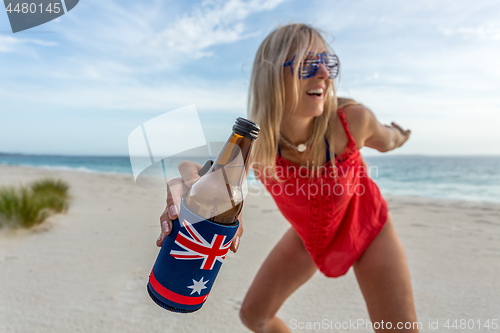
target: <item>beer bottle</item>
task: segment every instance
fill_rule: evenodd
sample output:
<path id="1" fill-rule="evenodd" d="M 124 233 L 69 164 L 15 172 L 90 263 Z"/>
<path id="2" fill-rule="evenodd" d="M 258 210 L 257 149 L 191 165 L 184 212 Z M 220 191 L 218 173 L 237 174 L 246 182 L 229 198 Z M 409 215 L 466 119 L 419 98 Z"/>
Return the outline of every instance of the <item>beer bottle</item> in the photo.
<path id="1" fill-rule="evenodd" d="M 258 125 L 243 118 L 238 118 L 233 128 L 233 132 L 208 172 L 203 175 L 205 167 L 199 172 L 201 177 L 191 188 L 186 198 L 182 200 L 178 219 L 173 221 L 171 233 L 164 241 L 150 275 L 147 288 L 149 295 L 159 306 L 174 312 L 189 313 L 199 310 L 206 301 L 239 225 L 237 218 L 243 206 L 243 184 L 253 142 L 256 138 L 260 129 Z"/>
<path id="2" fill-rule="evenodd" d="M 229 225 L 237 223 L 236 219 L 242 208 L 244 195 L 242 186 L 246 175 L 251 149 L 260 129 L 259 125 L 249 120 L 239 117 L 236 121 L 232 129 L 233 131 L 209 171 L 198 180 L 191 188 L 184 202 L 185 207 L 198 216 L 215 223 L 225 225 Z"/>

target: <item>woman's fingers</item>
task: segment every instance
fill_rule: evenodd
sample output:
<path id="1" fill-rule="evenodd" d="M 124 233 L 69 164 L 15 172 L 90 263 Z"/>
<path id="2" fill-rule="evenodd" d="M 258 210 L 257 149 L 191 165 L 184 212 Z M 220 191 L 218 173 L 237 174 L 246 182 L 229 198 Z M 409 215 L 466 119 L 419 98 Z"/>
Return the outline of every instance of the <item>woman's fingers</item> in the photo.
<path id="1" fill-rule="evenodd" d="M 185 191 L 185 186 L 183 180 L 180 178 L 174 178 L 168 182 L 167 187 L 167 206 L 166 211 L 170 220 L 175 220 L 178 216 L 180 209 L 181 202 L 183 195 Z"/>
<path id="2" fill-rule="evenodd" d="M 172 229 L 172 222 L 168 215 L 167 209 L 165 209 L 165 210 L 161 216 L 160 215 L 160 220 L 161 232 L 155 244 L 159 247 L 161 247 L 166 236 L 169 235 Z"/>
<path id="3" fill-rule="evenodd" d="M 398 146 L 400 147 L 408 140 L 411 133 L 411 131 L 409 130 L 405 130 L 398 125 L 397 123 L 393 122 L 390 124 L 399 131 L 402 136 L 402 137 Z"/>
<path id="4" fill-rule="evenodd" d="M 404 131 L 397 123 L 393 122 L 390 124 L 397 129 L 402 132 L 404 132 Z"/>
<path id="5" fill-rule="evenodd" d="M 234 253 L 236 253 L 238 249 L 240 240 L 243 233 L 243 228 L 241 218 L 241 212 L 238 218 L 240 222 L 236 233 L 233 239 L 233 241 L 230 247 L 230 250 Z"/>
<path id="6" fill-rule="evenodd" d="M 194 162 L 188 161 L 183 161 L 179 164 L 178 169 L 181 175 L 182 180 L 186 186 L 190 188 L 200 177 L 199 172 L 202 168 L 203 167 L 199 164 Z"/>
<path id="7" fill-rule="evenodd" d="M 412 132 L 409 130 L 405 130 L 398 125 L 397 123 L 393 122 L 390 124 L 395 128 L 399 130 L 402 134 L 408 135 Z"/>
<path id="8" fill-rule="evenodd" d="M 169 181 L 167 185 L 167 207 L 169 218 L 174 221 L 178 216 L 180 210 L 181 202 L 183 196 L 187 189 L 191 187 L 200 177 L 197 172 L 203 167 L 197 163 L 189 161 L 184 161 L 179 164 L 178 168 L 181 174 L 181 178 L 175 178 Z"/>
<path id="9" fill-rule="evenodd" d="M 167 204 L 166 208 L 160 217 L 161 232 L 156 242 L 157 246 L 161 247 L 166 236 L 169 235 L 172 229 L 172 221 L 178 218 L 182 198 L 187 189 L 193 185 L 200 177 L 197 172 L 203 167 L 195 162 L 184 161 L 179 164 L 179 170 L 181 174 L 181 178 L 175 178 L 170 180 L 167 185 Z"/>

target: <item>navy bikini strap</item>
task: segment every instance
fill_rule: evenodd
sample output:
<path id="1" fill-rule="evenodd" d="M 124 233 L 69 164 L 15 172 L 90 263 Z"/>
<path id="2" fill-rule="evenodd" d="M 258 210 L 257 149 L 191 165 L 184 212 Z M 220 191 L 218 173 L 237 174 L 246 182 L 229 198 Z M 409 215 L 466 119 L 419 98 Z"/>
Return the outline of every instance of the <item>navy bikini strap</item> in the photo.
<path id="1" fill-rule="evenodd" d="M 327 147 L 326 152 L 326 162 L 327 164 L 330 160 L 330 153 L 329 144 L 327 140 L 326 135 L 325 135 L 324 139 Z"/>

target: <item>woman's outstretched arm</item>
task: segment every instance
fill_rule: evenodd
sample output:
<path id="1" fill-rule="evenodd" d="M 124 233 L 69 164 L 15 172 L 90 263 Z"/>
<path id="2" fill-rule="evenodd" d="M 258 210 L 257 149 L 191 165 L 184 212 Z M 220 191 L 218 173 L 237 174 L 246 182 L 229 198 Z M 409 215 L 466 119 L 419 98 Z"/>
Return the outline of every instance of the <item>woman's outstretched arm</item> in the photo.
<path id="1" fill-rule="evenodd" d="M 395 123 L 393 121 L 390 126 L 381 124 L 376 118 L 372 111 L 362 105 L 357 105 L 349 107 L 351 113 L 355 115 L 353 119 L 356 119 L 356 124 L 360 131 L 361 136 L 363 140 L 363 146 L 375 149 L 381 152 L 386 152 L 402 146 L 409 138 L 411 131 L 409 130 L 405 130 Z"/>

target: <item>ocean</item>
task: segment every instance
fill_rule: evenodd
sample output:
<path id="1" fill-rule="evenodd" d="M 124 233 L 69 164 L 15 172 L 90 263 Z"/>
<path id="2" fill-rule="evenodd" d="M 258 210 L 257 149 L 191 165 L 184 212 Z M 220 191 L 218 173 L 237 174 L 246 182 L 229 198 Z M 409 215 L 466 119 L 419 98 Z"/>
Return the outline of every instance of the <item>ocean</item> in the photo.
<path id="1" fill-rule="evenodd" d="M 383 194 L 420 196 L 425 197 L 454 199 L 475 201 L 500 202 L 500 156 L 446 156 L 402 155 L 387 155 L 385 156 L 365 156 L 365 160 L 370 167 L 370 175 L 378 185 Z M 29 166 L 41 168 L 103 173 L 133 174 L 129 156 L 60 156 L 9 154 L 0 154 L 0 164 Z M 165 168 L 172 171 L 177 169 L 178 161 L 172 160 Z M 193 161 L 204 164 L 204 160 L 193 157 Z M 248 181 L 257 181 L 251 173 Z"/>

